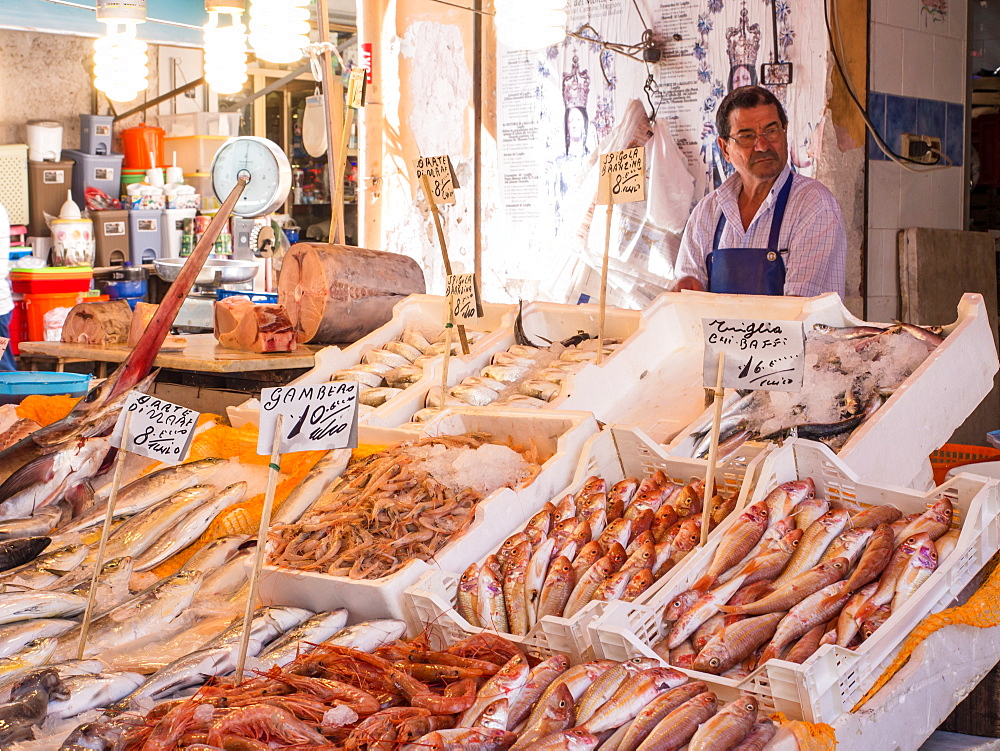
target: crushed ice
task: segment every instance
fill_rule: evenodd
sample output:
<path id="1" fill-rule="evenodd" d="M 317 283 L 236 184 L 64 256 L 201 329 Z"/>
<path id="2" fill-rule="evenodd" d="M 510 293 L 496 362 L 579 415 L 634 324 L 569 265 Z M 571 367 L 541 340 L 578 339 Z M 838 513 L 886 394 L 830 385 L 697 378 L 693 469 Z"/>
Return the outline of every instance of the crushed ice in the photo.
<path id="1" fill-rule="evenodd" d="M 334 729 L 353 724 L 359 719 L 359 715 L 352 709 L 345 705 L 335 705 L 326 711 L 322 719 L 321 727 L 325 729 Z"/>

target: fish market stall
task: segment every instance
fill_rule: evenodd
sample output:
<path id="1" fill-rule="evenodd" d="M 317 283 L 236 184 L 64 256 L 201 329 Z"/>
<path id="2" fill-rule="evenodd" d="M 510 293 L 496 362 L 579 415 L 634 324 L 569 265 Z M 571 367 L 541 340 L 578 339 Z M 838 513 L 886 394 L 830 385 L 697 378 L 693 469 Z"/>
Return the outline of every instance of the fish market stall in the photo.
<path id="1" fill-rule="evenodd" d="M 745 439 L 755 430 L 779 438 L 788 435 L 795 426 L 801 437 L 834 440 L 839 457 L 863 478 L 926 489 L 932 481 L 928 456 L 945 443 L 990 391 L 1000 363 L 982 296 L 968 293 L 959 302 L 956 321 L 942 327 L 941 335 L 912 326 L 919 339 L 907 332 L 906 326 L 870 325 L 850 315 L 833 294 L 805 302 L 801 318 L 817 346 L 807 346 L 807 362 L 811 363 L 802 392 L 755 392 L 745 401 L 731 393 L 728 413 L 732 433 L 743 431 Z M 688 457 L 697 450 L 711 417 L 708 411 L 669 442 L 667 452 Z M 720 299 L 716 315 L 737 317 Z M 753 417 L 751 400 L 762 404 L 762 417 Z M 700 319 L 696 319 L 697 335 L 701 339 Z M 825 425 L 798 424 L 806 421 Z M 701 297 L 703 293 L 684 293 Z"/>

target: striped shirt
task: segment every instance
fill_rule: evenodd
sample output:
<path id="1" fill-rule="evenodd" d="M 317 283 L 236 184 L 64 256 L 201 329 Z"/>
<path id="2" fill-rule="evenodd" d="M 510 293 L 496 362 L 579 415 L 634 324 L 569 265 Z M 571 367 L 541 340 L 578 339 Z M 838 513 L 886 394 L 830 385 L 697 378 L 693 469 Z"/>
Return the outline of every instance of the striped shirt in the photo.
<path id="1" fill-rule="evenodd" d="M 798 174 L 792 174 L 792 185 L 779 236 L 778 250 L 789 250 L 782 255 L 786 268 L 784 295 L 813 296 L 828 292 L 844 295 L 846 256 L 846 237 L 839 205 L 829 190 L 818 181 Z M 675 278 L 689 276 L 697 278 L 707 288 L 706 257 L 711 250 L 717 224 L 723 212 L 727 218 L 720 242 L 720 248 L 750 247 L 766 248 L 777 194 L 791 170 L 787 164 L 745 232 L 737 201 L 742 188 L 742 180 L 738 172 L 731 175 L 722 185 L 699 202 L 688 219 L 675 266 Z"/>

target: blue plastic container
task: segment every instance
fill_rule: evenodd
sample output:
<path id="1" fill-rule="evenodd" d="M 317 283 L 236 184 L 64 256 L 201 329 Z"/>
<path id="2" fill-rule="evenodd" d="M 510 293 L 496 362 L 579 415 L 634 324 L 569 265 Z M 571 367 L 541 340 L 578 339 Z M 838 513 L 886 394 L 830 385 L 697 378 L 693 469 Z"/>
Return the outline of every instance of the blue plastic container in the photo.
<path id="1" fill-rule="evenodd" d="M 41 371 L 33 372 L 0 372 L 0 404 L 19 403 L 28 395 L 60 395 L 81 396 L 87 393 L 91 376 L 87 374 L 66 373 Z"/>
<path id="2" fill-rule="evenodd" d="M 221 300 L 233 296 L 244 296 L 250 298 L 253 303 L 278 303 L 278 293 L 270 293 L 246 291 L 240 291 L 217 289 L 216 294 L 217 300 Z"/>

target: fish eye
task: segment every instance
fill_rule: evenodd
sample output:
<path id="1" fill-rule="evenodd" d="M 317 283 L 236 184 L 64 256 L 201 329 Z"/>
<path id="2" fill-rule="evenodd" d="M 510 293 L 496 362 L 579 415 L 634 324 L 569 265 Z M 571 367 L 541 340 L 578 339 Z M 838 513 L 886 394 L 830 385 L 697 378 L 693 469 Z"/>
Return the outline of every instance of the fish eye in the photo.
<path id="1" fill-rule="evenodd" d="M 709 665 L 712 667 L 718 667 L 721 663 L 719 658 L 712 657 L 709 661 Z"/>
<path id="2" fill-rule="evenodd" d="M 839 569 L 843 567 L 843 564 L 842 564 L 838 562 L 834 564 L 834 567 Z"/>
<path id="3" fill-rule="evenodd" d="M 563 699 L 563 701 L 560 701 L 558 705 L 560 709 L 561 708 L 565 708 L 566 707 L 566 703 Z"/>
<path id="4" fill-rule="evenodd" d="M 756 707 L 751 703 L 747 703 L 744 708 L 748 711 L 753 711 Z"/>

